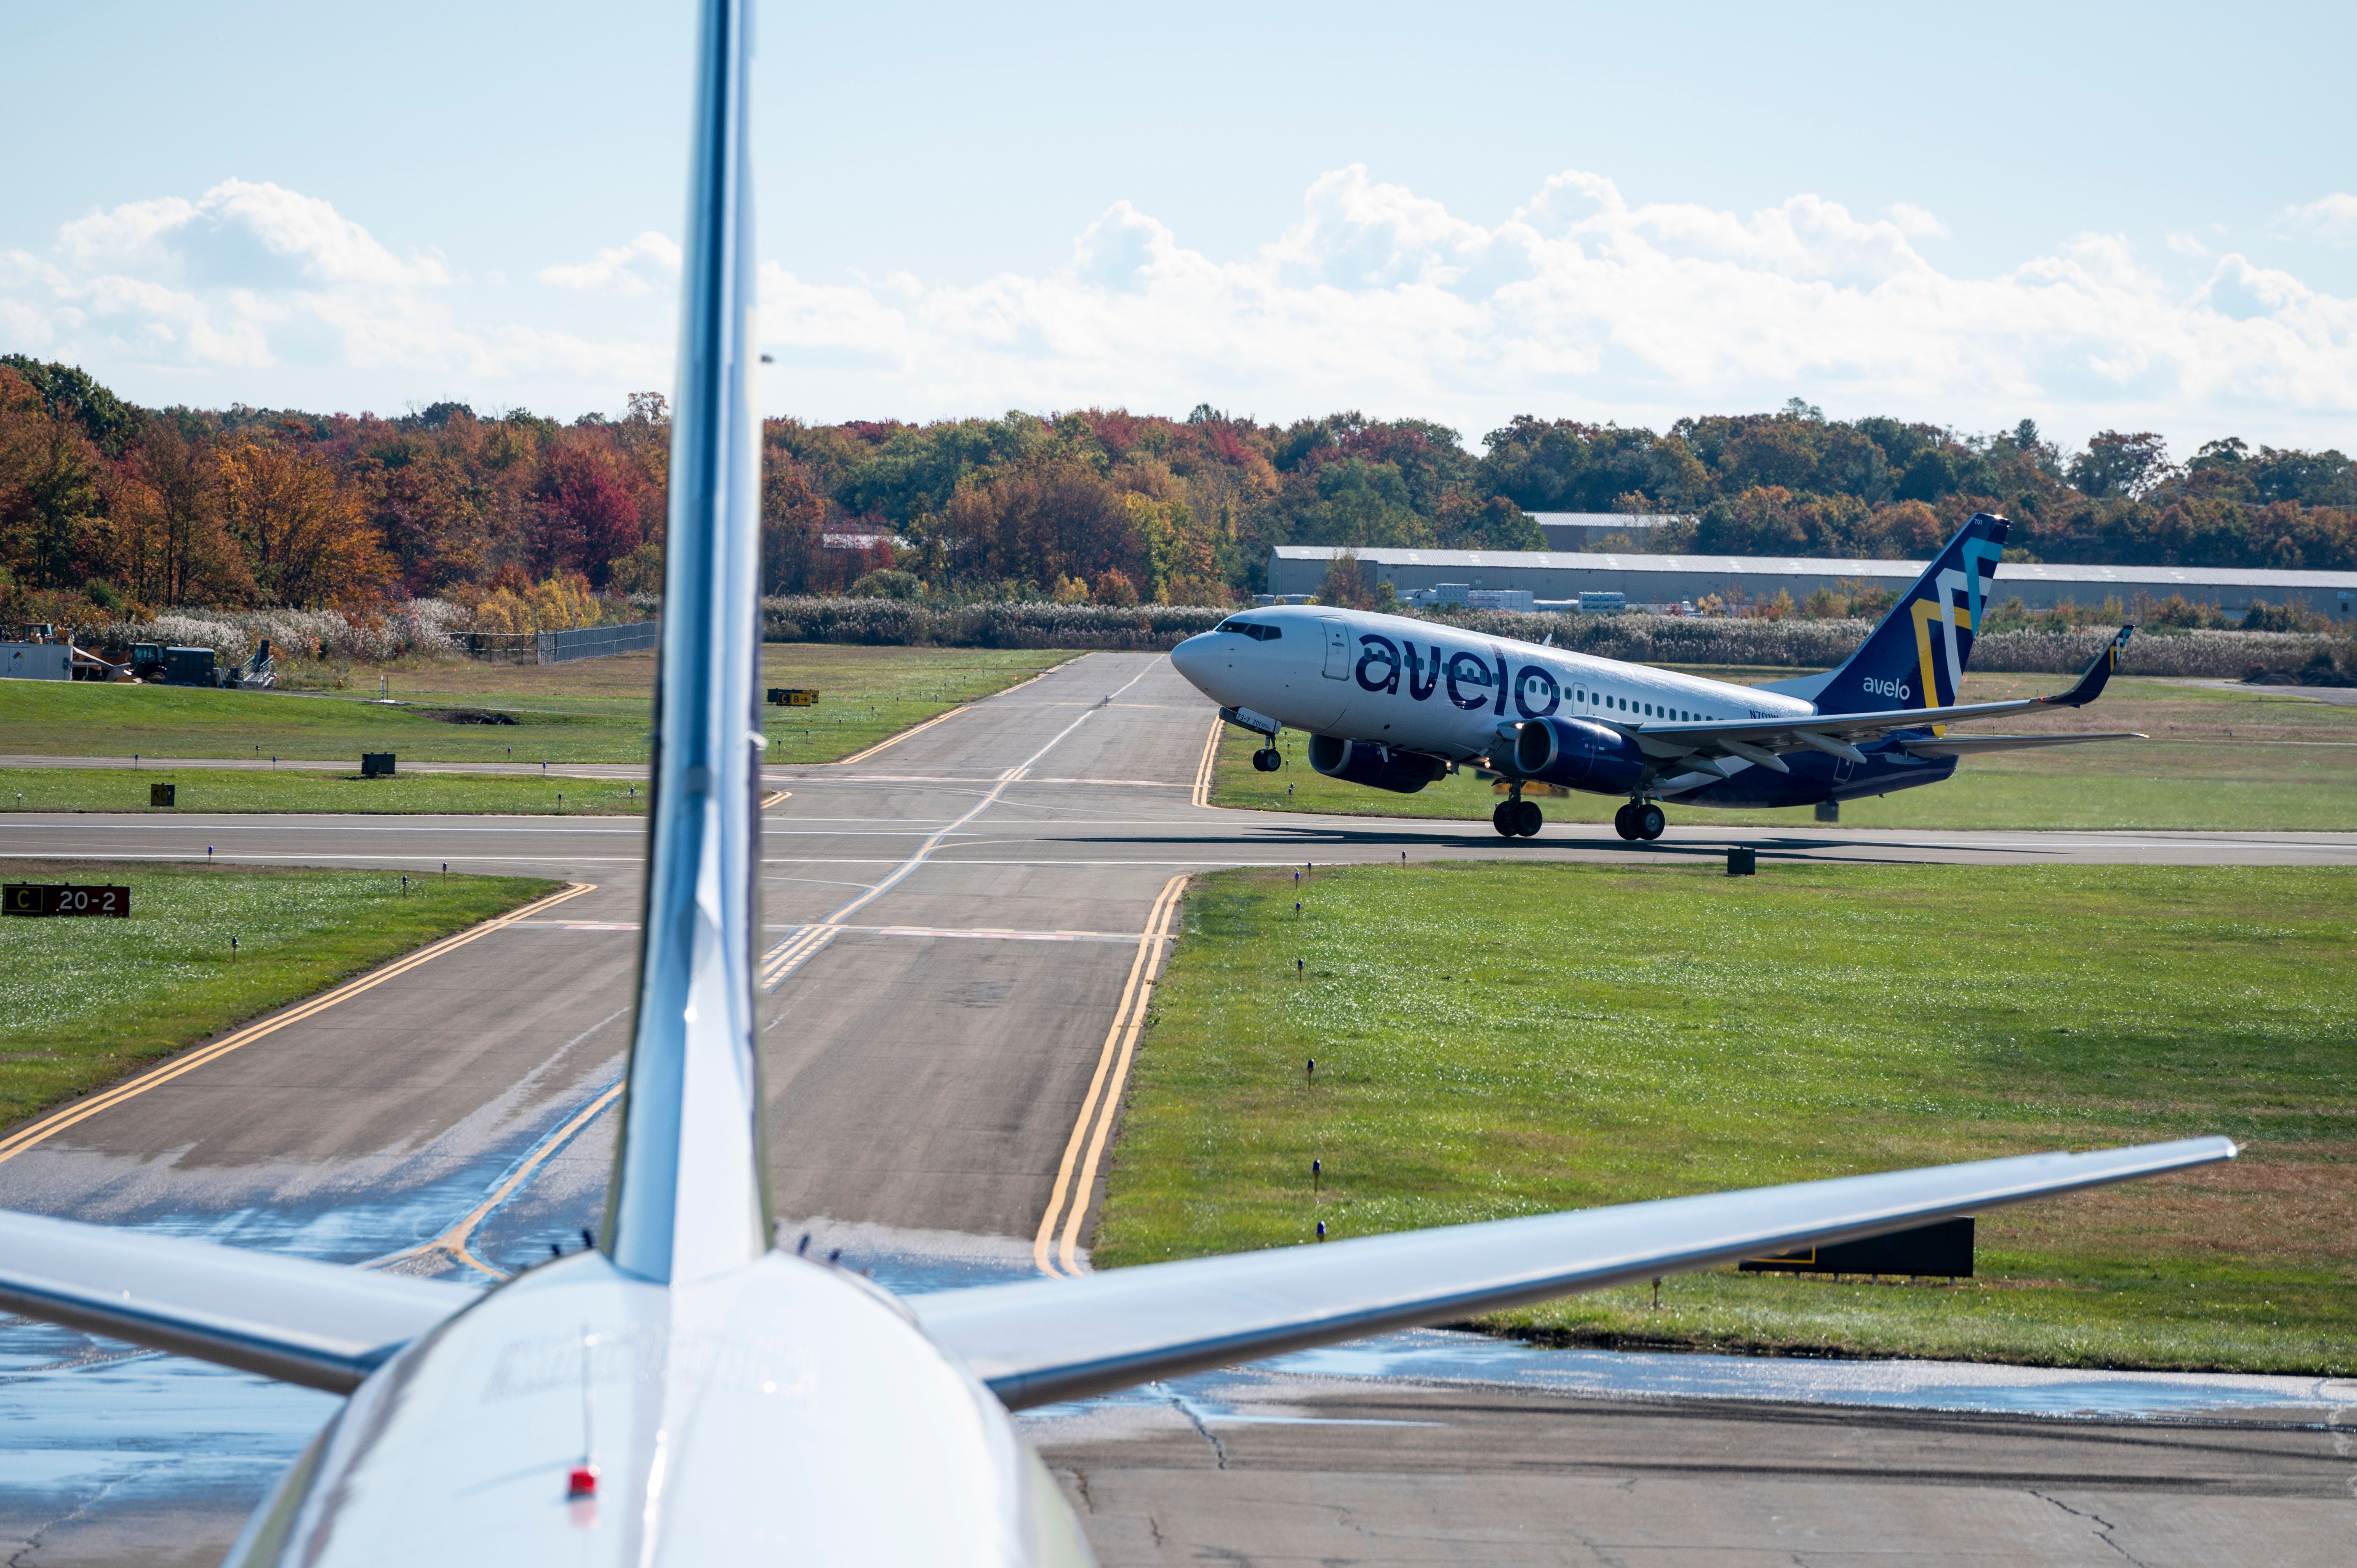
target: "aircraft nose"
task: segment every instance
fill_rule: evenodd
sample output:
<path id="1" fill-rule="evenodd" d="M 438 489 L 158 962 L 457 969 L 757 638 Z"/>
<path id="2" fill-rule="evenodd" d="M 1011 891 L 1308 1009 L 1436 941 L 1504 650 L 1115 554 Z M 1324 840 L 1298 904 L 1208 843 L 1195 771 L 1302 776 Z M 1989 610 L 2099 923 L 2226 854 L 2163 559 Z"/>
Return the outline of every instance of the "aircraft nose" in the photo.
<path id="1" fill-rule="evenodd" d="M 1186 683 L 1218 703 L 1229 701 L 1218 693 L 1223 683 L 1219 677 L 1226 672 L 1226 658 L 1221 655 L 1220 643 L 1227 640 L 1214 632 L 1199 632 L 1171 650 L 1171 669 L 1186 679 Z"/>
<path id="2" fill-rule="evenodd" d="M 1170 650 L 1169 658 L 1175 669 L 1200 690 L 1203 685 L 1203 678 L 1210 669 L 1213 656 L 1211 645 L 1216 640 L 1215 634 L 1203 633 L 1184 639 Z"/>

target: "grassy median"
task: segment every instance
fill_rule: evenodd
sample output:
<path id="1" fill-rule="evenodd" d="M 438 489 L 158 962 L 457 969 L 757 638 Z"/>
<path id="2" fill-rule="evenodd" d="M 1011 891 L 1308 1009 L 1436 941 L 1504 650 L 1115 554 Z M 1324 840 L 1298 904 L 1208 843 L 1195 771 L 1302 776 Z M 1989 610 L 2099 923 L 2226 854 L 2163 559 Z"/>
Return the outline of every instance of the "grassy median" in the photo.
<path id="1" fill-rule="evenodd" d="M 421 762 L 636 763 L 647 760 L 655 656 L 651 651 L 544 667 L 439 661 L 409 663 L 370 671 L 341 696 L 290 692 L 228 692 L 158 686 L 17 681 L 0 682 L 0 753 L 88 757 L 283 758 L 351 762 L 364 752 L 388 752 Z M 762 648 L 764 686 L 816 688 L 822 694 L 814 707 L 765 707 L 770 764 L 834 761 L 954 706 L 1002 690 L 1073 658 L 1066 651 L 918 649 L 780 644 Z M 371 701 L 380 673 L 390 703 Z"/>
<path id="2" fill-rule="evenodd" d="M 1658 1314 L 1641 1289 L 1607 1292 L 1502 1316 L 1487 1326 L 1581 1343 L 1944 1357 L 2072 1365 L 2326 1372 L 2357 1371 L 2357 1014 L 2346 1002 L 2357 972 L 2357 873 L 2343 869 L 2069 867 L 1774 867 L 1751 879 L 1680 868 L 1473 863 L 1315 871 L 1297 892 L 1289 874 L 1237 870 L 1199 880 L 1139 1057 L 1094 1256 L 1104 1266 L 1305 1241 L 1321 1217 L 1339 1237 L 1955 1160 L 2224 1133 L 2247 1149 L 2233 1165 L 1983 1216 L 1977 1281 L 1959 1285 L 1874 1286 L 1706 1273 L 1670 1281 Z M 1312 1200 L 1311 1159 L 1324 1162 L 1323 1192 Z"/>
<path id="3" fill-rule="evenodd" d="M 625 815 L 643 813 L 649 794 L 643 780 L 414 772 L 371 779 L 352 771 L 293 768 L 272 770 L 191 768 L 161 763 L 137 769 L 65 768 L 0 768 L 0 811 L 80 812 L 138 812 L 167 816 L 224 813 L 483 814 Z M 152 806 L 151 787 L 164 781 L 175 785 L 174 805 Z"/>
<path id="4" fill-rule="evenodd" d="M 2148 739 L 1965 757 L 1945 782 L 1841 804 L 1841 825 L 1862 828 L 2324 831 L 2357 829 L 2357 707 L 2334 705 L 2260 687 L 2244 692 L 2133 679 L 2119 682 L 2093 706 L 1955 727 L 1958 734 L 2143 731 Z M 1222 740 L 1212 800 L 1218 806 L 1380 816 L 1477 819 L 1488 817 L 1502 794 L 1467 769 L 1409 797 L 1326 779 L 1308 767 L 1305 736 L 1288 732 L 1281 740 L 1287 765 L 1276 774 L 1258 774 L 1249 765 L 1258 739 L 1231 726 Z M 1674 802 L 1667 807 L 1674 823 L 1706 829 L 1814 825 L 1811 808 L 1731 811 Z M 1566 792 L 1539 799 L 1549 822 L 1608 827 L 1620 798 Z M 2007 675 L 1969 677 L 1966 701 L 1993 701 L 2041 694 L 2068 683 L 2063 678 Z M 1719 679 L 1746 679 L 1738 672 L 1713 671 Z M 1791 673 L 1761 671 L 1760 680 Z"/>
<path id="5" fill-rule="evenodd" d="M 405 891 L 399 873 L 213 868 L 167 864 L 10 861 L 0 872 L 7 882 L 108 884 L 131 889 L 129 918 L 0 918 L 0 1128 L 16 1123 L 210 1036 L 562 886 L 536 877 L 461 875 L 411 877 Z"/>

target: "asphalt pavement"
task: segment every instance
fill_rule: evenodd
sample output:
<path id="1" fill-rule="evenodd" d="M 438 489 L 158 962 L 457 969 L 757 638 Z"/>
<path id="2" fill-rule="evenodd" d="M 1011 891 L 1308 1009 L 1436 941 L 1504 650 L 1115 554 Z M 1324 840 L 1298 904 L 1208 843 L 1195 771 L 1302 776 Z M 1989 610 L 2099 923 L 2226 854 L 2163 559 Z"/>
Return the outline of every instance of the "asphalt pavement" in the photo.
<path id="1" fill-rule="evenodd" d="M 1118 1101 L 1092 1088 L 1145 1004 L 1174 877 L 1216 867 L 1473 857 L 1708 863 L 1741 843 L 1767 860 L 1978 864 L 2357 864 L 2357 834 L 1860 832 L 1717 828 L 1693 811 L 1651 845 L 1559 824 L 1525 842 L 1474 823 L 1218 811 L 1199 804 L 1212 716 L 1159 656 L 1092 654 L 845 765 L 772 769 L 763 842 L 769 1157 L 780 1226 L 851 1248 L 939 1257 L 979 1278 L 1034 1267 L 1049 1211 L 1084 1247 L 1102 1178 L 1081 1132 L 1104 1141 Z M 1954 1430 L 1803 1402 L 1748 1406 L 1738 1421 L 1703 1402 L 1657 1403 L 1379 1380 L 1291 1392 L 1282 1419 L 1035 1426 L 1107 1561 L 1650 1561 L 1974 1556 L 2019 1562 L 2179 1561 L 2143 1548 L 2166 1536 L 2231 1543 L 2182 1561 L 2288 1561 L 2352 1537 L 2352 1464 L 2313 1414 L 2203 1426 L 2201 1440 L 2057 1437 L 2034 1417 Z M 524 871 L 581 886 L 575 897 L 0 1158 L 0 1205 L 478 1280 L 575 1245 L 598 1214 L 631 990 L 643 826 L 634 819 L 0 815 L 0 855 L 361 866 L 397 873 Z M 22 1563 L 212 1561 L 317 1412 L 303 1395 L 252 1420 L 251 1464 L 199 1470 L 164 1451 L 262 1407 L 252 1391 L 199 1420 L 165 1394 L 145 1395 L 172 1419 L 141 1437 L 41 1439 L 39 1423 L 86 1410 L 103 1348 L 51 1331 L 0 1327 L 0 1455 L 32 1481 L 0 1484 L 0 1533 Z M 150 1357 L 130 1369 L 187 1393 L 200 1373 Z"/>

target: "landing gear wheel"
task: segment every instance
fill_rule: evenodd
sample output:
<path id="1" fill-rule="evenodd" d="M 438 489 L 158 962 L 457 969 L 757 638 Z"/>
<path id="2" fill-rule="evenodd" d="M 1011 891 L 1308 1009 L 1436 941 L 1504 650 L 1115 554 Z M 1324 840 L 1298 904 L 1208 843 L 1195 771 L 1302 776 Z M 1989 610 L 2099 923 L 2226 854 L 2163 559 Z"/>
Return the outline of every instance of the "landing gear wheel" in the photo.
<path id="1" fill-rule="evenodd" d="M 1253 753 L 1253 765 L 1255 770 L 1263 772 L 1275 772 L 1283 766 L 1283 756 L 1273 746 L 1265 746 Z"/>
<path id="2" fill-rule="evenodd" d="M 1616 813 L 1613 825 L 1619 837 L 1625 841 L 1633 841 L 1640 836 L 1631 819 L 1637 809 L 1635 803 L 1623 805 Z"/>
<path id="3" fill-rule="evenodd" d="M 1631 817 L 1636 837 L 1647 841 L 1658 839 L 1666 828 L 1666 816 L 1658 805 L 1647 803 L 1632 809 Z"/>
<path id="4" fill-rule="evenodd" d="M 1516 823 L 1517 809 L 1522 802 L 1512 800 L 1500 802 L 1493 811 L 1492 820 L 1494 828 L 1501 836 L 1512 837 L 1517 835 L 1518 830 Z"/>
<path id="5" fill-rule="evenodd" d="M 1533 800 L 1525 799 L 1513 803 L 1513 831 L 1521 837 L 1535 837 L 1542 829 L 1544 820 L 1542 809 Z"/>

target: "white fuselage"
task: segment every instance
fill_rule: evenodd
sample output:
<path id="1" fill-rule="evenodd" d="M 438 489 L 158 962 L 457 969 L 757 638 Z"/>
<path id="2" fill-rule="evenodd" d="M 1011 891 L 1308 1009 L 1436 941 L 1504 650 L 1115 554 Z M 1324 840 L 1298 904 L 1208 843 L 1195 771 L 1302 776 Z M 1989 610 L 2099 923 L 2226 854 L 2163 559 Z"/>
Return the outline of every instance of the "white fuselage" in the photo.
<path id="1" fill-rule="evenodd" d="M 1501 741 L 1501 726 L 1556 714 L 1628 726 L 1812 714 L 1813 703 L 1786 694 L 1468 631 L 1442 623 L 1325 607 L 1274 607 L 1238 613 L 1232 619 L 1278 628 L 1274 639 L 1220 630 L 1188 639 L 1171 651 L 1172 663 L 1189 682 L 1222 706 L 1249 710 L 1288 728 L 1390 746 L 1460 761 L 1489 754 Z"/>
<path id="2" fill-rule="evenodd" d="M 1082 1566 L 1092 1560 L 1075 1518 L 992 1393 L 932 1343 L 899 1302 L 853 1273 L 780 1253 L 670 1289 L 630 1277 L 595 1251 L 534 1267 L 408 1347 L 363 1384 L 231 1550 L 229 1568 L 412 1563 L 581 1564 L 583 1568 L 694 1568 L 736 1563 Z M 568 1475 L 585 1462 L 597 1468 L 595 1494 L 568 1498 Z"/>

